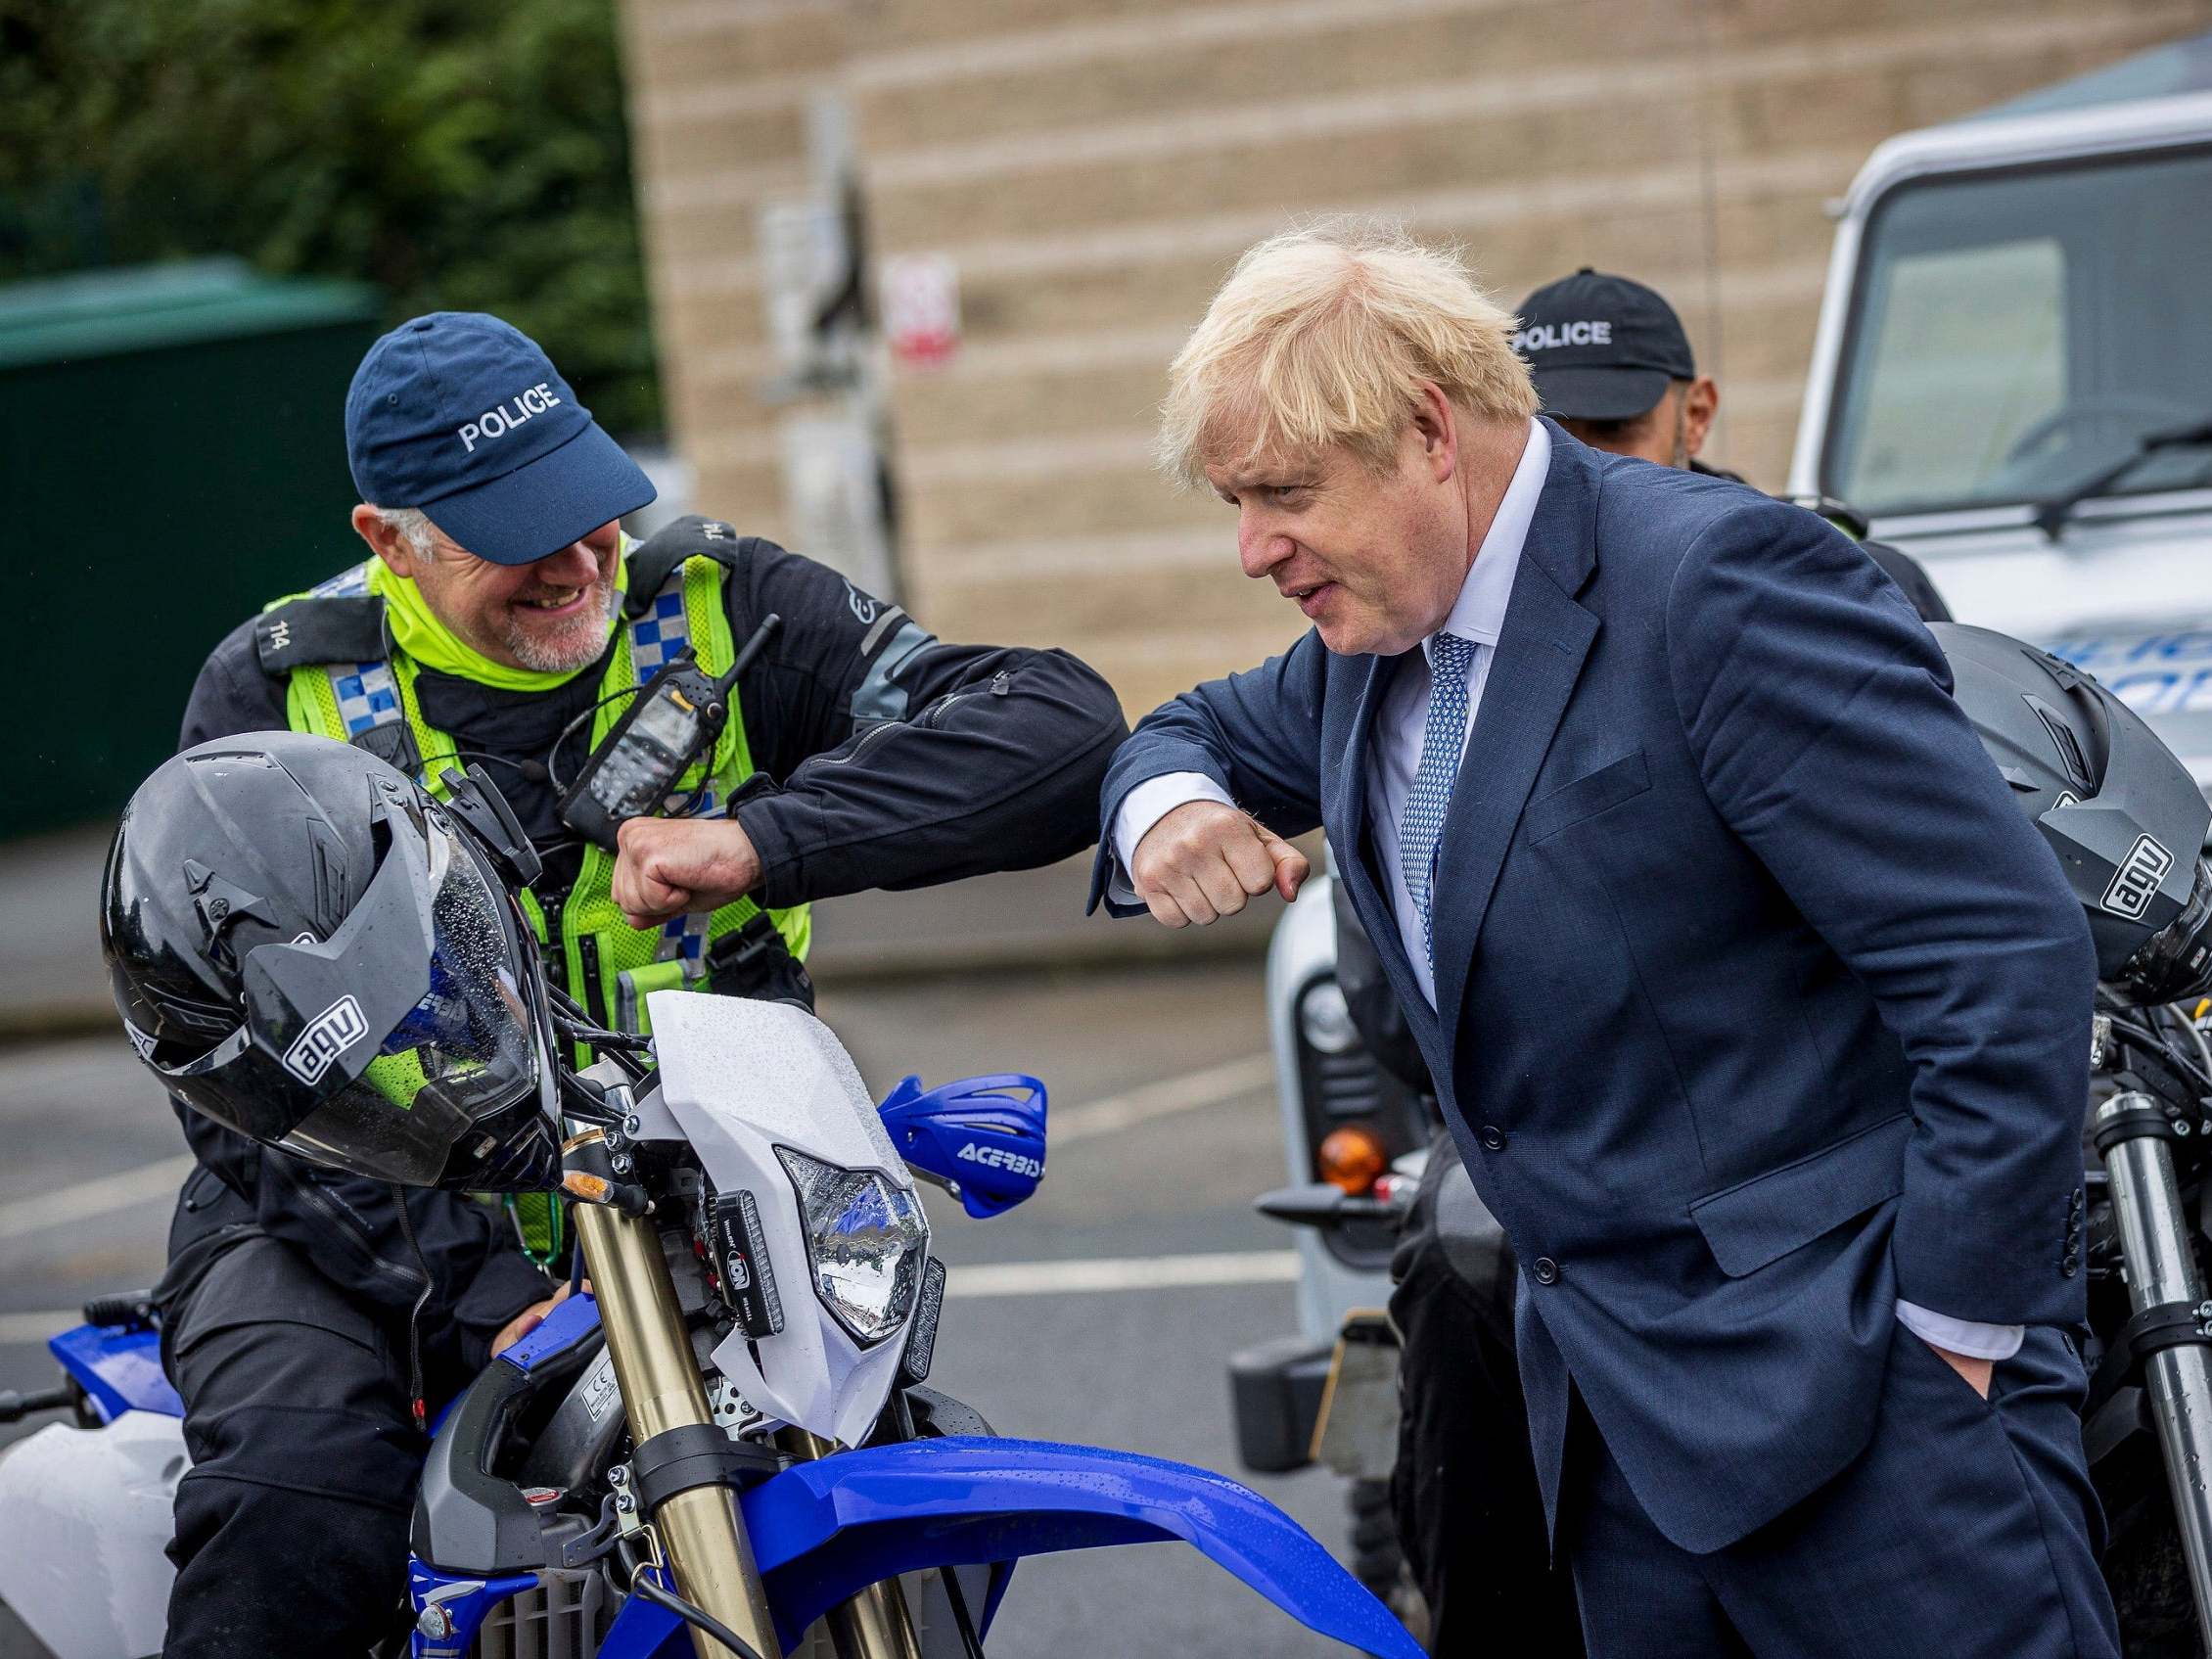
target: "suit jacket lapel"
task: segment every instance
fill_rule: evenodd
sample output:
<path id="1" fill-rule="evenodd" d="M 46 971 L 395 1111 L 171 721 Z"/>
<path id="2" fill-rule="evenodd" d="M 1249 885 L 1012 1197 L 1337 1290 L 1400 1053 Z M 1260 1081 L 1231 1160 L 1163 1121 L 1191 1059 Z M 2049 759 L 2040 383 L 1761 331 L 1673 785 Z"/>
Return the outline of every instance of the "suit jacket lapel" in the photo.
<path id="1" fill-rule="evenodd" d="M 1516 825 L 1597 631 L 1597 618 L 1574 599 L 1593 569 L 1597 475 L 1591 453 L 1553 427 L 1551 459 L 1441 836 L 1434 933 L 1438 1015 L 1445 1033 L 1455 1031 L 1477 940 Z"/>
<path id="2" fill-rule="evenodd" d="M 1397 658 L 1367 657 L 1348 664 L 1342 675 L 1346 690 L 1338 700 L 1338 707 L 1350 705 L 1344 725 L 1332 731 L 1324 719 L 1323 742 L 1329 753 L 1343 757 L 1335 768 L 1335 789 L 1323 803 L 1324 826 L 1341 858 L 1356 863 L 1367 820 L 1366 772 L 1374 717 L 1394 676 Z M 1324 755 L 1324 774 L 1329 766 Z"/>

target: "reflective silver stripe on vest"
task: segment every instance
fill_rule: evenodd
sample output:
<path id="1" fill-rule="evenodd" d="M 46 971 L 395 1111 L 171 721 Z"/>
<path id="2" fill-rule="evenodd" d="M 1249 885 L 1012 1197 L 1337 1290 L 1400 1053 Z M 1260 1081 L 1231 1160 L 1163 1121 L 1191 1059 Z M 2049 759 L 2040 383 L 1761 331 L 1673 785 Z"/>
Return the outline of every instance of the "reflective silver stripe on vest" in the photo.
<path id="1" fill-rule="evenodd" d="M 310 597 L 351 597 L 368 594 L 369 564 L 365 561 L 360 564 L 328 578 L 307 591 Z"/>

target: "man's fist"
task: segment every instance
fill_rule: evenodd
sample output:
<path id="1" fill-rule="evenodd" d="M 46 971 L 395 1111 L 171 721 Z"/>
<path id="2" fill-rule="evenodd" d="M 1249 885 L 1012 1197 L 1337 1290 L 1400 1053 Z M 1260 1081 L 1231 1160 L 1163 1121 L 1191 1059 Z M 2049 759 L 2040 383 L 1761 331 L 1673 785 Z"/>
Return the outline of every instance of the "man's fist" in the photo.
<path id="1" fill-rule="evenodd" d="M 1287 902 L 1310 873 L 1309 859 L 1247 814 L 1214 801 L 1192 801 L 1164 814 L 1141 839 L 1132 854 L 1131 883 L 1155 919 L 1170 927 L 1208 923 L 1242 910 L 1248 899 L 1274 889 Z"/>
<path id="2" fill-rule="evenodd" d="M 632 817 L 619 825 L 618 859 L 612 878 L 612 896 L 631 927 L 653 927 L 680 913 L 712 911 L 751 892 L 760 879 L 760 855 L 736 819 L 691 819 Z"/>

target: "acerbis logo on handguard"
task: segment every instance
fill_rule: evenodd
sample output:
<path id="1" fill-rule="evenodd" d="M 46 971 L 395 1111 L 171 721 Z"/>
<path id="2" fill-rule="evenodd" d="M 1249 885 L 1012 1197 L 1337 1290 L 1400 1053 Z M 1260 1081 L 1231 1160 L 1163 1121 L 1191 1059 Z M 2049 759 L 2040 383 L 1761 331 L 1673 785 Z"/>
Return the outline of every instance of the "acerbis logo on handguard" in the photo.
<path id="1" fill-rule="evenodd" d="M 1043 1168 L 1041 1161 L 1025 1155 L 970 1141 L 964 1144 L 955 1155 L 956 1160 L 977 1164 L 986 1168 L 1000 1169 L 1034 1178 L 1041 1178 Z"/>
<path id="2" fill-rule="evenodd" d="M 303 1083 L 312 1086 L 342 1054 L 368 1035 L 367 1023 L 357 999 L 348 992 L 317 1016 L 287 1050 L 282 1060 L 287 1070 Z"/>
<path id="3" fill-rule="evenodd" d="M 2142 919 L 2174 860 L 2172 853 L 2148 834 L 2143 834 L 2115 874 L 2101 900 L 2104 909 L 2132 920 Z"/>

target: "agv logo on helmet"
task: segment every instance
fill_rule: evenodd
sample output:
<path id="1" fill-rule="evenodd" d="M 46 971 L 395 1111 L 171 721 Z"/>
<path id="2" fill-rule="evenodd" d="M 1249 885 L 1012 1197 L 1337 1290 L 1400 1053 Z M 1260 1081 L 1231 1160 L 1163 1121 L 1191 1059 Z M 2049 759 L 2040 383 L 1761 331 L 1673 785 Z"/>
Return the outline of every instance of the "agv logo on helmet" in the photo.
<path id="1" fill-rule="evenodd" d="M 313 1019 L 282 1056 L 285 1068 L 305 1084 L 314 1085 L 335 1061 L 369 1034 L 367 1022 L 357 998 L 348 992 Z"/>
<path id="2" fill-rule="evenodd" d="M 2139 837 L 2127 857 L 2115 872 L 2101 901 L 2104 909 L 2131 919 L 2142 919 L 2174 861 L 2172 853 L 2147 833 Z"/>

